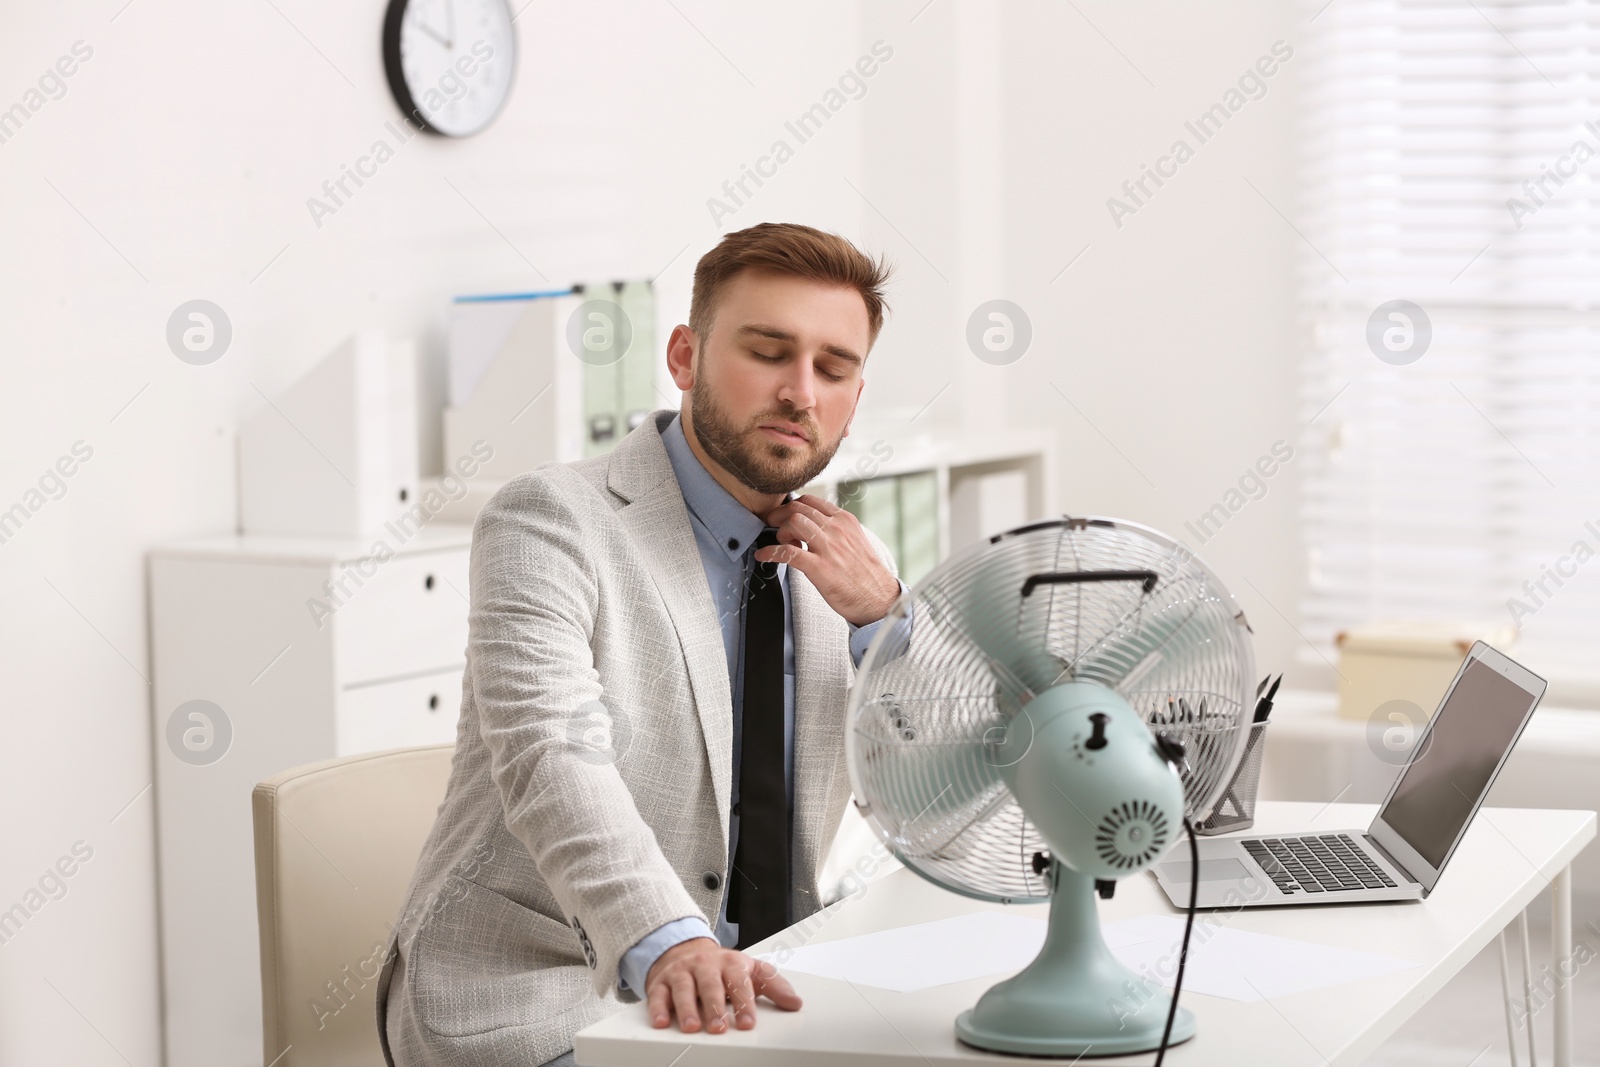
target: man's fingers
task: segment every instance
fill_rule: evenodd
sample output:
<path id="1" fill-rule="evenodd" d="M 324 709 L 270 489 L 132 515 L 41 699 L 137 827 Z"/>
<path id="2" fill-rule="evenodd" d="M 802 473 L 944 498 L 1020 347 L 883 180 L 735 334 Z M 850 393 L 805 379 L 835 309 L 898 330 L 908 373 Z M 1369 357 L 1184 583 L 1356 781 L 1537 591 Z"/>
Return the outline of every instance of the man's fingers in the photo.
<path id="1" fill-rule="evenodd" d="M 771 966 L 763 961 L 753 971 L 754 991 L 766 996 L 782 1009 L 791 1011 L 798 1010 L 801 1006 L 801 999 L 788 981 Z"/>
<path id="2" fill-rule="evenodd" d="M 825 531 L 822 525 L 810 515 L 795 512 L 778 529 L 777 537 L 780 544 L 798 545 L 802 542 L 815 544 L 825 539 Z"/>
<path id="3" fill-rule="evenodd" d="M 780 545 L 771 547 L 776 557 L 768 562 L 785 563 L 809 577 L 814 577 L 818 564 L 823 562 L 820 557 L 796 545 Z"/>
<path id="4" fill-rule="evenodd" d="M 803 494 L 795 499 L 804 503 L 830 517 L 845 511 L 842 507 L 814 494 Z"/>
<path id="5" fill-rule="evenodd" d="M 659 981 L 649 988 L 647 1002 L 652 1026 L 658 1028 L 666 1027 L 670 1024 L 672 995 L 669 985 L 663 981 Z"/>
<path id="6" fill-rule="evenodd" d="M 668 1026 L 672 1012 L 676 1014 L 680 1029 L 687 1034 L 703 1030 L 709 1033 L 722 1033 L 733 1027 L 742 1030 L 752 1029 L 757 1023 L 756 999 L 763 994 L 782 1010 L 795 1011 L 801 1007 L 801 1000 L 789 982 L 767 961 L 754 961 L 730 950 L 722 956 L 721 966 L 703 959 L 688 961 L 666 973 L 650 988 L 648 1002 L 652 1026 Z"/>
<path id="7" fill-rule="evenodd" d="M 697 967 L 695 975 L 704 1011 L 705 1028 L 708 1032 L 717 1033 L 724 1031 L 727 1027 L 727 1007 L 722 974 L 712 966 Z"/>
<path id="8" fill-rule="evenodd" d="M 755 1025 L 755 992 L 748 970 L 741 966 L 733 965 L 724 971 L 726 986 L 734 1013 L 735 1024 L 738 1029 L 749 1029 Z"/>
<path id="9" fill-rule="evenodd" d="M 694 978 L 686 972 L 678 971 L 666 980 L 670 985 L 674 1007 L 678 1018 L 680 1029 L 684 1032 L 696 1032 L 699 1028 L 698 998 Z"/>
<path id="10" fill-rule="evenodd" d="M 826 528 L 831 520 L 829 514 L 808 504 L 796 500 L 776 507 L 764 517 L 769 524 L 781 528 L 797 518 L 807 518 L 820 529 Z"/>
<path id="11" fill-rule="evenodd" d="M 792 517 L 778 524 L 776 537 L 779 545 L 790 545 L 798 547 L 806 538 L 792 525 Z"/>
<path id="12" fill-rule="evenodd" d="M 779 515 L 801 510 L 815 513 L 825 518 L 830 518 L 845 512 L 845 509 L 814 494 L 803 494 L 779 505 L 773 511 Z M 774 513 L 769 513 L 768 518 Z"/>

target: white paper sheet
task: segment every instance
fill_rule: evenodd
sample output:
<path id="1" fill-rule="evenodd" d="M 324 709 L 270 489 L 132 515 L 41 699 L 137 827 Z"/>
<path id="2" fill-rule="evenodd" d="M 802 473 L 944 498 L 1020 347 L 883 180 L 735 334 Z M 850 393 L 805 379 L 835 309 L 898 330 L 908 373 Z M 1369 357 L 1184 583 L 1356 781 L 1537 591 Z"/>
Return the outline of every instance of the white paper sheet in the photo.
<path id="1" fill-rule="evenodd" d="M 799 947 L 783 962 L 773 953 L 760 954 L 784 971 L 797 971 L 884 989 L 908 992 L 992 974 L 1014 973 L 1027 965 L 1042 948 L 1046 925 L 1043 920 L 1007 913 L 988 911 Z"/>
<path id="2" fill-rule="evenodd" d="M 1046 921 L 1002 912 L 977 913 L 801 947 L 781 962 L 771 953 L 762 955 L 784 970 L 817 975 L 906 993 L 980 977 L 1002 977 L 1019 971 L 1036 956 L 1044 940 Z M 1245 1002 L 1362 980 L 1418 966 L 1400 958 L 1240 930 L 1197 917 L 1185 977 L 1185 990 Z M 1135 971 L 1170 988 L 1174 981 L 1184 919 L 1170 916 L 1149 916 L 1106 923 L 1102 928 L 1107 945 L 1121 962 Z"/>
<path id="3" fill-rule="evenodd" d="M 1358 981 L 1416 967 L 1416 963 L 1395 957 L 1236 929 L 1225 924 L 1214 924 L 1196 917 L 1185 975 L 1185 989 L 1208 995 L 1248 1002 Z M 1171 987 L 1174 981 L 1184 925 L 1182 917 L 1148 916 L 1105 923 L 1103 930 L 1114 955 L 1136 973 Z"/>

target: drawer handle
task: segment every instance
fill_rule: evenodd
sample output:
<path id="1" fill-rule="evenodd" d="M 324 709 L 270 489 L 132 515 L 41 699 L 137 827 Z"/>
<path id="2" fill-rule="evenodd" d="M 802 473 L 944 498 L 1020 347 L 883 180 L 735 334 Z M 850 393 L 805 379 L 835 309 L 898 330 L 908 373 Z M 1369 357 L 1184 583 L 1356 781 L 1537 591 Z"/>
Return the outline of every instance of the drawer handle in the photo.
<path id="1" fill-rule="evenodd" d="M 432 590 L 434 586 L 434 576 L 430 574 L 425 577 L 424 584 L 426 590 Z"/>
<path id="2" fill-rule="evenodd" d="M 437 711 L 439 704 L 439 698 L 437 694 L 431 694 L 429 700 L 429 707 L 431 711 Z"/>

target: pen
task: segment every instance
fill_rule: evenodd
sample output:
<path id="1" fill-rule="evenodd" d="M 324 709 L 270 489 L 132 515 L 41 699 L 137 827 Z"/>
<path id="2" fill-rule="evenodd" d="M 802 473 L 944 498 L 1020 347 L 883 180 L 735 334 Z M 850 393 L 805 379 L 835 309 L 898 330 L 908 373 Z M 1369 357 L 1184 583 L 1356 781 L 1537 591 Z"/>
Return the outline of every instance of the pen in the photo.
<path id="1" fill-rule="evenodd" d="M 1253 718 L 1253 723 L 1261 723 L 1267 721 L 1273 707 L 1273 701 L 1283 677 L 1281 672 L 1266 692 L 1265 696 L 1259 700 Z"/>

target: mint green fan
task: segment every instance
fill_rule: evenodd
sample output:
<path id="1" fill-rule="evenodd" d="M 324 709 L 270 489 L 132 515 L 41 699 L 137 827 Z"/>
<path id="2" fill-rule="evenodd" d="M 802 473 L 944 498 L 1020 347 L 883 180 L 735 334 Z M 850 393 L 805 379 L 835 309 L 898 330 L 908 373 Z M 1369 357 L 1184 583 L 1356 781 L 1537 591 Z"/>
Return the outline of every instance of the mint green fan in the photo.
<path id="1" fill-rule="evenodd" d="M 960 1041 L 987 1050 L 1049 1056 L 1114 1055 L 1161 1046 L 1172 1002 L 1166 991 L 1117 962 L 1102 939 L 1094 895 L 1155 863 L 1185 830 L 1210 815 L 1243 756 L 1253 710 L 1254 668 L 1248 623 L 1221 581 L 1185 547 L 1148 527 L 1119 520 L 1066 517 L 1011 530 L 949 558 L 924 577 L 891 612 L 890 624 L 911 612 L 912 627 L 883 625 L 865 656 L 851 698 L 847 756 L 857 806 L 899 860 L 935 885 L 984 901 L 1051 904 L 1045 945 L 1027 969 L 989 989 L 955 1024 Z M 1172 1043 L 1194 1035 L 1194 1016 L 1180 1007 L 1171 1020 Z"/>

